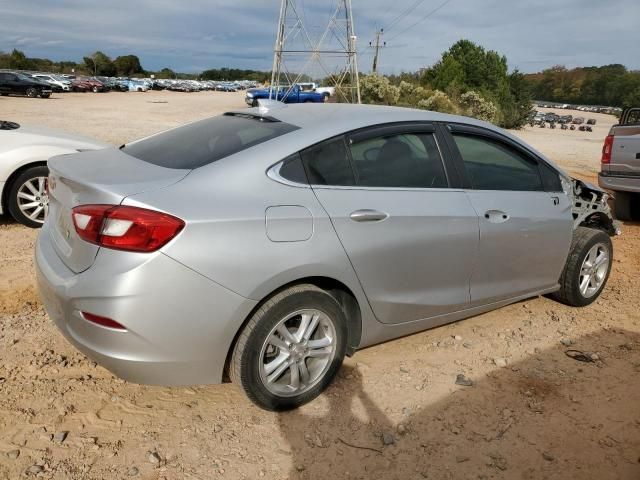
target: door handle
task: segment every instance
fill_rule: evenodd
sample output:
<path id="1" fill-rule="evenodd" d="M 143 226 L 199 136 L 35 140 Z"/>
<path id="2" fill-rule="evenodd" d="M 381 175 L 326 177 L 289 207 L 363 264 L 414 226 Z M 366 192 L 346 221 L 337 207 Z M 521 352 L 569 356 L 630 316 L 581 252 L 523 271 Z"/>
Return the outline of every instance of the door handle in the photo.
<path id="1" fill-rule="evenodd" d="M 385 213 L 376 210 L 366 209 L 358 210 L 351 213 L 350 217 L 353 221 L 360 222 L 373 222 L 382 221 L 386 219 L 389 215 Z"/>
<path id="2" fill-rule="evenodd" d="M 553 202 L 553 204 L 557 206 L 558 204 L 559 206 L 560 200 L 558 196 L 552 196 L 551 198 Z"/>
<path id="3" fill-rule="evenodd" d="M 504 223 L 510 218 L 509 215 L 502 211 L 498 210 L 489 210 L 483 215 L 487 220 L 492 223 Z"/>

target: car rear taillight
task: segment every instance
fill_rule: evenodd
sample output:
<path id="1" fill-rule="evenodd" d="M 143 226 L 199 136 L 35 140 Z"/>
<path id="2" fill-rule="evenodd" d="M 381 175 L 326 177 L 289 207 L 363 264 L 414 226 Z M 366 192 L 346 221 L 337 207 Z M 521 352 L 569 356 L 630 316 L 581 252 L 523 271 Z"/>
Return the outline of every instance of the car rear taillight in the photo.
<path id="1" fill-rule="evenodd" d="M 182 220 L 164 213 L 136 207 L 107 205 L 84 205 L 73 208 L 72 212 L 73 222 L 77 233 L 85 241 L 104 247 L 112 249 L 146 253 L 156 251 L 170 241 L 184 228 L 185 224 Z"/>
<path id="2" fill-rule="evenodd" d="M 113 329 L 122 331 L 126 331 L 125 327 L 119 323 L 109 318 L 97 315 L 87 312 L 81 312 L 81 314 L 84 319 L 92 323 L 105 327 Z"/>
<path id="3" fill-rule="evenodd" d="M 614 135 L 608 135 L 605 139 L 602 151 L 601 163 L 605 164 L 609 164 L 611 160 L 613 143 L 614 141 Z"/>

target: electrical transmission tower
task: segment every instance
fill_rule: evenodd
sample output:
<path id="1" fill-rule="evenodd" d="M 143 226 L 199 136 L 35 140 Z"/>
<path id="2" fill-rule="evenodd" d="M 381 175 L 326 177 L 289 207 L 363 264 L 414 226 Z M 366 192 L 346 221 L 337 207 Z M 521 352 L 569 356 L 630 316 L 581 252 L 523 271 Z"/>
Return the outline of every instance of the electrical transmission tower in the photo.
<path id="1" fill-rule="evenodd" d="M 335 95 L 338 101 L 360 103 L 360 97 L 355 34 L 350 0 L 325 0 L 332 8 L 327 11 L 328 22 L 315 32 L 309 27 L 304 10 L 304 0 L 281 0 L 280 14 L 274 52 L 270 98 L 275 98 L 279 89 L 290 90 L 299 82 L 306 81 L 324 82 L 335 88 Z M 318 21 L 317 1 L 313 21 Z"/>

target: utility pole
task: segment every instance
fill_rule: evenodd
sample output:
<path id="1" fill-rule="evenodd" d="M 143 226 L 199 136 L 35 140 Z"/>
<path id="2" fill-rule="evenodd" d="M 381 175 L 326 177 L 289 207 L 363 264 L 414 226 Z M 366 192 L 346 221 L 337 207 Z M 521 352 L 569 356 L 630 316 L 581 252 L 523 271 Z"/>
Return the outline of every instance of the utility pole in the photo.
<path id="1" fill-rule="evenodd" d="M 326 82 L 333 86 L 338 100 L 354 103 L 360 103 L 360 95 L 357 63 L 356 38 L 354 31 L 351 0 L 326 1 L 327 9 L 331 7 L 328 24 L 321 35 L 312 37 L 303 20 L 304 15 L 299 15 L 298 0 L 281 0 L 280 13 L 275 43 L 270 91 L 270 99 L 276 99 L 279 89 L 285 89 L 285 97 L 295 85 L 307 76 L 313 78 L 312 66 L 318 67 Z"/>
<path id="2" fill-rule="evenodd" d="M 380 37 L 383 35 L 384 31 L 382 28 L 376 32 L 375 48 L 375 52 L 373 60 L 372 73 L 375 74 L 377 73 L 377 67 L 379 52 L 379 48 L 386 46 L 386 41 L 380 46 Z M 372 47 L 372 42 L 369 42 L 369 46 Z"/>

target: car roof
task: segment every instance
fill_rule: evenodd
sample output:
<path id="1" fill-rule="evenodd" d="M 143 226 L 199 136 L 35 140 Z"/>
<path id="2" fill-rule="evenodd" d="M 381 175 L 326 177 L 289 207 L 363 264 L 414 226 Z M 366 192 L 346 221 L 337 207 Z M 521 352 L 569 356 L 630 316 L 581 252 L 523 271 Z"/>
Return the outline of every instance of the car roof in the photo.
<path id="1" fill-rule="evenodd" d="M 400 107 L 358 104 L 336 103 L 321 103 L 286 104 L 276 101 L 266 101 L 263 106 L 229 112 L 233 114 L 259 116 L 275 119 L 299 127 L 299 130 L 271 140 L 270 143 L 287 143 L 293 152 L 327 139 L 351 131 L 377 125 L 399 122 L 431 122 L 458 123 L 480 127 L 509 138 L 516 143 L 531 151 L 551 164 L 556 166 L 549 158 L 511 133 L 492 124 L 473 118 L 424 110 Z"/>
<path id="2" fill-rule="evenodd" d="M 455 123 L 462 123 L 480 126 L 494 130 L 499 130 L 495 126 L 478 120 L 466 117 L 410 108 L 373 105 L 337 103 L 323 103 L 283 104 L 279 102 L 267 103 L 265 107 L 257 107 L 233 113 L 260 115 L 270 117 L 299 127 L 303 129 L 321 129 L 325 131 L 334 130 L 340 133 L 376 125 L 388 123 L 414 121 L 431 121 Z"/>

